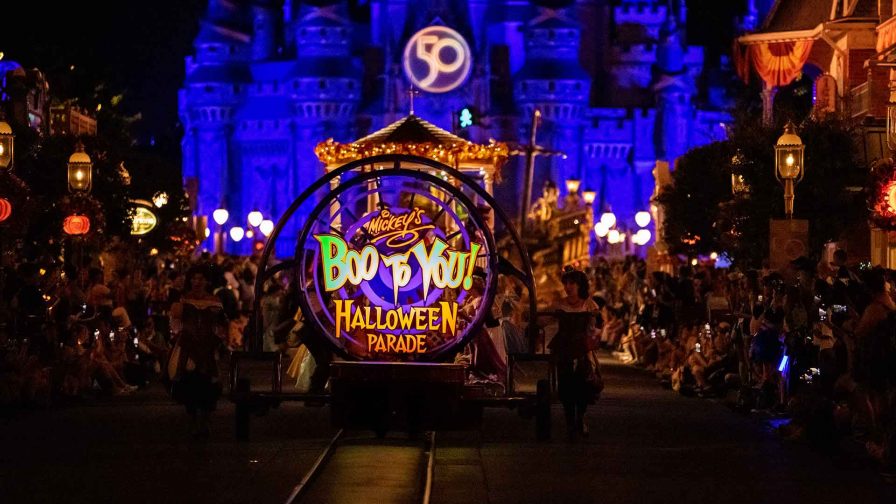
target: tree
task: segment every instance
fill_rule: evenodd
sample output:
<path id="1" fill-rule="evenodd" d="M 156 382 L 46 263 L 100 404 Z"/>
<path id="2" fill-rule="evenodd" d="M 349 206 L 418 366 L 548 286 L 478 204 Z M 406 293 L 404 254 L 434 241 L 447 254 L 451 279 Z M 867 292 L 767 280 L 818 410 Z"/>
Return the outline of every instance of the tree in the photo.
<path id="1" fill-rule="evenodd" d="M 728 140 L 689 151 L 679 160 L 673 179 L 676 184 L 659 199 L 666 212 L 664 238 L 672 253 L 706 253 L 716 246 L 739 266 L 759 267 L 767 256 L 769 248 L 769 219 L 783 219 L 783 189 L 775 177 L 774 146 L 783 129 L 783 119 L 773 127 L 764 126 L 758 117 L 741 115 L 733 123 Z M 818 255 L 823 244 L 840 239 L 854 224 L 866 222 L 868 214 L 862 189 L 866 186 L 868 173 L 857 153 L 857 131 L 844 119 L 831 115 L 823 119 L 810 117 L 798 124 L 798 132 L 805 145 L 805 175 L 795 190 L 794 218 L 809 220 L 810 251 Z M 750 192 L 735 197 L 731 194 L 731 173 L 742 176 Z M 692 243 L 692 236 L 699 236 L 700 240 Z"/>

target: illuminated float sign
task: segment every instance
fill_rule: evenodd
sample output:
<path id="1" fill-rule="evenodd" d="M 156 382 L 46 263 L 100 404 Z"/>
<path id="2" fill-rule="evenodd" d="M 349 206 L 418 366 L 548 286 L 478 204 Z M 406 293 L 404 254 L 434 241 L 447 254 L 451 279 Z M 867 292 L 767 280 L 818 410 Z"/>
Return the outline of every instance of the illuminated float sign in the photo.
<path id="1" fill-rule="evenodd" d="M 462 85 L 469 75 L 472 67 L 472 54 L 467 43 L 459 33 L 445 26 L 429 26 L 419 31 L 412 36 L 405 47 L 403 55 L 403 65 L 405 73 L 413 85 L 423 91 L 434 93 L 443 93 L 451 91 Z"/>
<path id="2" fill-rule="evenodd" d="M 442 295 L 447 292 L 466 292 L 472 288 L 476 258 L 483 245 L 472 241 L 469 250 L 455 250 L 443 239 L 432 233 L 436 226 L 428 220 L 423 209 L 413 208 L 402 212 L 385 209 L 375 212 L 364 225 L 370 242 L 358 250 L 340 236 L 332 234 L 318 234 L 313 236 L 319 244 L 324 287 L 328 293 L 338 293 L 348 286 L 375 294 L 361 301 L 334 298 L 335 314 L 335 338 L 343 338 L 346 334 L 359 336 L 369 355 L 384 354 L 419 354 L 429 351 L 430 339 L 437 334 L 440 340 L 457 338 L 458 334 L 458 303 L 456 297 Z M 419 296 L 408 296 L 407 288 L 413 283 Z M 383 287 L 388 284 L 392 294 L 381 297 Z"/>
<path id="3" fill-rule="evenodd" d="M 445 176 L 409 169 L 390 168 L 351 175 L 343 179 L 326 194 L 306 217 L 297 241 L 295 264 L 304 265 L 298 271 L 298 299 L 305 319 L 337 354 L 349 360 L 426 361 L 451 360 L 482 328 L 497 290 L 497 256 L 494 235 L 473 200 Z M 452 168 L 434 163 L 441 174 Z"/>

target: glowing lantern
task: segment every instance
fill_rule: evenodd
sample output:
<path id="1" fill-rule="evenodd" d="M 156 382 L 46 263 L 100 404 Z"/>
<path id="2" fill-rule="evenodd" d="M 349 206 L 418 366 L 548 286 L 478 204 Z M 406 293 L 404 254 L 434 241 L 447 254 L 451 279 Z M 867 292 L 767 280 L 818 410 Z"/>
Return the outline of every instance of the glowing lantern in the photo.
<path id="1" fill-rule="evenodd" d="M 221 208 L 214 210 L 212 215 L 215 222 L 219 225 L 223 226 L 226 221 L 227 221 L 229 217 L 229 213 L 225 208 Z"/>
<path id="2" fill-rule="evenodd" d="M 793 214 L 794 185 L 803 179 L 804 171 L 804 146 L 801 139 L 795 132 L 795 127 L 792 122 L 788 122 L 783 135 L 778 140 L 775 147 L 776 158 L 775 169 L 776 178 L 784 184 L 785 196 L 785 214 L 789 220 Z"/>
<path id="3" fill-rule="evenodd" d="M 84 147 L 80 142 L 76 148 L 76 152 L 71 155 L 68 162 L 68 183 L 70 192 L 89 192 L 92 185 L 92 168 L 93 164 L 91 159 L 84 151 Z"/>
<path id="4" fill-rule="evenodd" d="M 600 222 L 609 228 L 612 228 L 616 223 L 616 217 L 614 213 L 610 212 L 604 212 L 600 218 Z"/>
<path id="5" fill-rule="evenodd" d="M 649 242 L 651 238 L 651 234 L 649 230 L 645 229 L 641 229 L 633 235 L 632 240 L 635 244 L 641 246 L 645 245 Z"/>
<path id="6" fill-rule="evenodd" d="M 596 191 L 588 189 L 583 192 L 583 198 L 586 204 L 591 205 L 595 201 L 596 197 Z"/>
<path id="7" fill-rule="evenodd" d="M 153 195 L 152 201 L 154 205 L 158 208 L 160 208 L 168 203 L 169 198 L 166 192 L 158 192 Z"/>
<path id="8" fill-rule="evenodd" d="M 63 220 L 63 230 L 67 235 L 78 236 L 83 235 L 89 232 L 90 228 L 90 219 L 84 215 L 70 215 Z"/>
<path id="9" fill-rule="evenodd" d="M 580 180 L 576 179 L 567 179 L 565 183 L 568 193 L 573 194 L 578 192 L 581 182 Z"/>
<path id="10" fill-rule="evenodd" d="M 606 237 L 610 230 L 608 226 L 601 222 L 598 222 L 594 227 L 595 232 L 596 236 L 601 238 Z"/>
<path id="11" fill-rule="evenodd" d="M 639 227 L 645 227 L 649 224 L 651 220 L 651 216 L 649 212 L 645 211 L 641 211 L 636 213 L 635 217 L 635 221 Z"/>
<path id="12" fill-rule="evenodd" d="M 245 234 L 244 230 L 239 227 L 232 227 L 229 232 L 231 238 L 234 242 L 238 242 L 242 240 Z"/>
<path id="13" fill-rule="evenodd" d="M 267 219 L 262 221 L 259 227 L 262 234 L 266 237 L 270 236 L 274 228 L 274 223 L 270 220 Z"/>
<path id="14" fill-rule="evenodd" d="M 8 123 L 4 121 L 0 121 L 0 169 L 4 170 L 9 168 L 12 164 L 13 156 L 14 138 L 12 130 Z"/>
<path id="15" fill-rule="evenodd" d="M 4 198 L 0 198 L 0 222 L 7 220 L 10 216 L 12 212 L 12 206 L 9 200 Z"/>
<path id="16" fill-rule="evenodd" d="M 263 220 L 263 214 L 257 210 L 252 210 L 248 215 L 248 223 L 253 227 L 259 227 Z"/>

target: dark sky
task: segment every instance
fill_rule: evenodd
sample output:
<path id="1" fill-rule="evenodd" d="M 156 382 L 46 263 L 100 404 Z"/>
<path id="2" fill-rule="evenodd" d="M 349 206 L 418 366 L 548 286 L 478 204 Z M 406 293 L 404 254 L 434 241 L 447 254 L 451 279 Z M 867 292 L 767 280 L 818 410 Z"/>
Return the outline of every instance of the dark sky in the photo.
<path id="1" fill-rule="evenodd" d="M 49 77 L 52 94 L 56 96 L 90 96 L 96 83 L 106 83 L 106 97 L 124 91 L 125 97 L 122 105 L 128 114 L 142 112 L 141 136 L 144 141 L 151 135 L 170 136 L 176 133 L 176 93 L 183 79 L 184 56 L 191 51 L 192 40 L 198 28 L 198 20 L 204 10 L 205 0 L 170 0 L 102 2 L 64 2 L 43 0 L 4 6 L 4 18 L 0 32 L 0 51 L 5 52 L 5 59 L 15 60 L 27 68 L 38 67 Z"/>
<path id="2" fill-rule="evenodd" d="M 3 8 L 0 48 L 6 58 L 17 61 L 26 67 L 38 67 L 49 77 L 52 93 L 57 96 L 90 96 L 96 83 L 106 83 L 105 101 L 114 93 L 126 92 L 122 107 L 129 113 L 142 113 L 143 119 L 139 129 L 140 140 L 145 142 L 151 135 L 162 141 L 177 142 L 176 92 L 183 79 L 184 56 L 189 53 L 206 0 L 129 0 L 114 2 L 21 1 L 9 0 Z M 729 51 L 732 22 L 731 14 L 741 8 L 742 0 L 688 0 L 690 41 L 694 43 L 711 44 L 717 47 L 707 51 L 709 57 Z"/>

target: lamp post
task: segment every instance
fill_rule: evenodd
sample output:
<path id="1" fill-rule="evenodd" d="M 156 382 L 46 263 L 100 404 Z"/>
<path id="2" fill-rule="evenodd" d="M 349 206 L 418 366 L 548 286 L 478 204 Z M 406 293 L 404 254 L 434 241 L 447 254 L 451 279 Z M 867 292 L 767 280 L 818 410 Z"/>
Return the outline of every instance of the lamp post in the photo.
<path id="1" fill-rule="evenodd" d="M 0 120 L 0 171 L 5 172 L 11 168 L 13 160 L 14 142 L 14 136 L 11 127 L 7 122 Z"/>
<path id="2" fill-rule="evenodd" d="M 76 151 L 70 156 L 68 163 L 68 183 L 69 191 L 76 194 L 81 193 L 89 193 L 92 187 L 92 159 L 85 153 L 83 144 L 79 142 L 76 147 Z"/>
<path id="3" fill-rule="evenodd" d="M 223 207 L 214 210 L 212 215 L 213 219 L 218 226 L 217 232 L 216 232 L 215 247 L 214 245 L 216 255 L 223 253 L 223 246 L 224 236 L 223 227 L 229 217 L 229 212 Z"/>
<path id="4" fill-rule="evenodd" d="M 795 126 L 789 121 L 785 127 L 784 134 L 779 137 L 775 147 L 776 156 L 775 161 L 776 168 L 775 173 L 777 179 L 784 184 L 785 214 L 788 220 L 793 218 L 794 194 L 794 185 L 803 179 L 804 171 L 804 146 L 801 139 L 795 132 Z"/>

